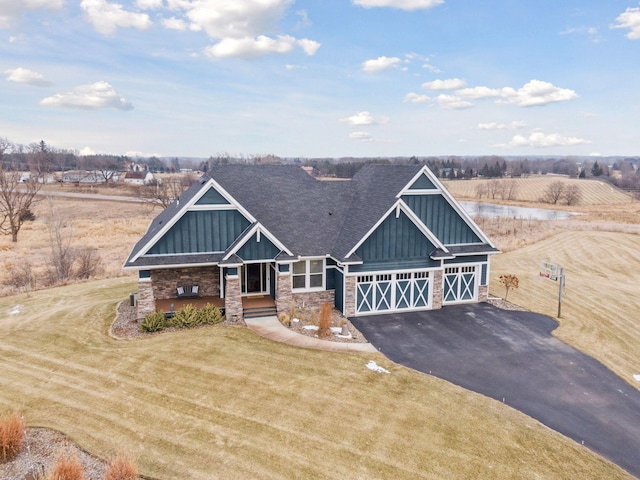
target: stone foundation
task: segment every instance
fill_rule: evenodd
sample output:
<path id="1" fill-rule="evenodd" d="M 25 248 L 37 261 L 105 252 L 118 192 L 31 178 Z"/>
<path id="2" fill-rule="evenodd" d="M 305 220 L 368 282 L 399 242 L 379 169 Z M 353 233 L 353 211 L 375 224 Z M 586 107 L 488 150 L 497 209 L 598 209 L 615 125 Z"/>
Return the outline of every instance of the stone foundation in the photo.
<path id="1" fill-rule="evenodd" d="M 151 284 L 153 287 L 153 295 L 155 299 L 168 299 L 176 297 L 178 285 L 189 284 L 195 284 L 199 285 L 199 296 L 220 296 L 220 269 L 215 265 L 214 267 L 200 267 L 173 269 L 151 270 Z"/>
<path id="2" fill-rule="evenodd" d="M 330 303 L 333 308 L 335 301 L 335 290 L 323 290 L 325 291 L 293 293 L 292 296 L 292 300 L 298 308 L 303 306 L 309 308 L 319 309 L 323 303 Z"/>
<path id="3" fill-rule="evenodd" d="M 292 286 L 291 281 L 291 274 L 288 272 L 278 272 L 276 282 L 276 290 L 275 295 L 276 309 L 278 313 L 288 311 L 293 301 L 293 298 L 291 290 Z"/>

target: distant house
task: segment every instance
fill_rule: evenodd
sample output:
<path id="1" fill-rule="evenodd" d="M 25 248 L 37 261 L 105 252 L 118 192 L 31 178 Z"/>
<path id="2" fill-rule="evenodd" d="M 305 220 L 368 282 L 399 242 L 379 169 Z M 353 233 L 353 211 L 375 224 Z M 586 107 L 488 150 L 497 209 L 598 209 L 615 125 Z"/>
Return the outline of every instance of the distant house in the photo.
<path id="1" fill-rule="evenodd" d="M 277 311 L 286 311 L 292 303 L 316 306 L 329 301 L 347 316 L 434 309 L 457 303 L 487 301 L 490 257 L 499 251 L 426 166 L 366 165 L 348 182 L 317 181 L 298 166 L 220 165 L 199 179 L 176 201 L 154 219 L 125 262 L 124 268 L 139 270 L 138 315 L 174 307 L 185 292 L 194 297 L 207 297 L 224 307 L 227 314 L 242 320 L 252 299 L 271 302 Z"/>
<path id="2" fill-rule="evenodd" d="M 148 172 L 140 171 L 128 171 L 124 176 L 124 182 L 126 183 L 138 185 L 147 185 L 154 181 L 154 177 L 152 173 L 147 171 Z"/>

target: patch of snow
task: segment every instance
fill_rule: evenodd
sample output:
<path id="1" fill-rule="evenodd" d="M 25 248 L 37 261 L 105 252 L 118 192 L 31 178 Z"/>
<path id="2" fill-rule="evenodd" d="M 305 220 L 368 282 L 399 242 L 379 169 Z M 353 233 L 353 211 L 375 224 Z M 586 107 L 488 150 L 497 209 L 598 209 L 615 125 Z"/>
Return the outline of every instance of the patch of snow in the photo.
<path id="1" fill-rule="evenodd" d="M 640 374 L 634 374 L 633 376 L 634 380 L 639 381 L 640 381 Z"/>
<path id="2" fill-rule="evenodd" d="M 367 368 L 373 371 L 375 371 L 381 373 L 390 373 L 389 371 L 382 367 L 378 365 L 375 361 L 371 360 L 366 364 Z"/>
<path id="3" fill-rule="evenodd" d="M 332 333 L 337 334 L 341 333 L 342 329 L 341 327 L 330 327 L 330 329 Z"/>
<path id="4" fill-rule="evenodd" d="M 15 314 L 19 314 L 21 311 L 21 305 L 17 305 L 13 307 L 12 310 L 10 310 L 9 314 L 13 315 Z"/>
<path id="5" fill-rule="evenodd" d="M 312 330 L 316 331 L 320 328 L 318 326 L 312 325 L 306 325 L 302 327 L 302 328 L 306 330 Z"/>
<path id="6" fill-rule="evenodd" d="M 298 318 L 294 318 L 293 317 L 292 322 L 297 323 L 300 321 Z"/>

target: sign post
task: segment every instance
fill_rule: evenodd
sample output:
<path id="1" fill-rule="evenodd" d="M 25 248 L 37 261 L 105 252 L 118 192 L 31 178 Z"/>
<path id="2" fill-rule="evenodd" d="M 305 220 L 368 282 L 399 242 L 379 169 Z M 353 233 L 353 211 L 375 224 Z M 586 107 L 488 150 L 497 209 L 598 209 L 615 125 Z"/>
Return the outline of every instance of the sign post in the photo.
<path id="1" fill-rule="evenodd" d="M 561 317 L 562 298 L 565 282 L 564 268 L 561 266 L 553 264 L 549 262 L 542 261 L 540 265 L 540 276 L 543 277 L 548 278 L 551 280 L 559 282 L 558 309 L 557 318 Z"/>

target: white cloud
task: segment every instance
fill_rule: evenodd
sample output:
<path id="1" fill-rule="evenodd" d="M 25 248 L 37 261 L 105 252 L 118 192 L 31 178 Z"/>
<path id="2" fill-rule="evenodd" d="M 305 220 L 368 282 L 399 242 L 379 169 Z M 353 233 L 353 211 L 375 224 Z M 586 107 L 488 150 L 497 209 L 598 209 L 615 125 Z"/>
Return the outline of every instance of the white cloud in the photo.
<path id="1" fill-rule="evenodd" d="M 416 104 L 426 103 L 430 102 L 431 98 L 426 95 L 419 94 L 412 92 L 410 92 L 405 96 L 403 100 L 404 102 L 408 102 Z"/>
<path id="2" fill-rule="evenodd" d="M 53 10 L 62 9 L 65 0 L 0 0 L 0 27 L 7 27 L 11 26 L 11 21 L 27 11 L 41 8 L 45 8 Z"/>
<path id="3" fill-rule="evenodd" d="M 308 14 L 306 10 L 298 10 L 295 14 L 299 17 L 299 21 L 296 24 L 295 29 L 298 30 L 312 26 L 312 23 L 308 16 Z"/>
<path id="4" fill-rule="evenodd" d="M 437 80 L 433 81 L 422 84 L 422 87 L 431 90 L 453 90 L 460 89 L 466 86 L 466 82 L 464 80 L 457 78 L 451 78 L 453 79 Z"/>
<path id="5" fill-rule="evenodd" d="M 227 58 L 231 57 L 254 58 L 268 54 L 283 54 L 291 52 L 297 44 L 304 50 L 307 55 L 313 55 L 321 45 L 316 42 L 307 39 L 297 40 L 293 37 L 288 35 L 280 35 L 276 39 L 261 35 L 256 38 L 245 37 L 243 38 L 224 38 L 219 42 L 205 49 L 205 53 L 212 58 Z"/>
<path id="6" fill-rule="evenodd" d="M 174 17 L 170 17 L 170 18 L 161 20 L 162 25 L 166 28 L 174 30 L 183 31 L 187 30 L 188 26 L 184 20 Z"/>
<path id="7" fill-rule="evenodd" d="M 452 95 L 440 94 L 436 99 L 440 106 L 447 109 L 465 109 L 469 108 L 473 106 L 473 104 L 464 100 L 459 97 Z"/>
<path id="8" fill-rule="evenodd" d="M 477 128 L 483 130 L 514 130 L 526 127 L 526 123 L 522 121 L 515 121 L 508 124 L 494 122 L 482 123 L 478 124 Z"/>
<path id="9" fill-rule="evenodd" d="M 124 98 L 120 96 L 110 84 L 104 81 L 100 81 L 95 83 L 76 87 L 73 91 L 55 95 L 45 98 L 39 102 L 42 105 L 49 106 L 73 108 L 92 110 L 106 108 L 113 108 L 123 110 L 129 110 L 133 109 L 133 105 Z"/>
<path id="10" fill-rule="evenodd" d="M 103 34 L 108 34 L 112 33 L 119 27 L 126 28 L 131 27 L 143 30 L 149 28 L 152 23 L 147 14 L 137 13 L 124 10 L 120 4 L 114 3 L 110 3 L 105 0 L 82 0 L 80 6 L 85 12 L 87 18 L 97 31 Z"/>
<path id="11" fill-rule="evenodd" d="M 548 82 L 533 79 L 517 91 L 509 87 L 502 89 L 503 95 L 508 103 L 521 107 L 538 106 L 556 102 L 567 101 L 572 100 L 579 97 L 574 90 L 559 88 Z"/>
<path id="12" fill-rule="evenodd" d="M 518 147 L 531 147 L 540 148 L 564 146 L 571 146 L 592 143 L 585 139 L 574 137 L 567 137 L 558 133 L 546 134 L 542 131 L 536 130 L 531 133 L 528 137 L 521 135 L 514 136 L 511 141 L 507 144 L 496 145 L 496 146 L 513 148 Z"/>
<path id="13" fill-rule="evenodd" d="M 83 148 L 78 152 L 80 156 L 87 156 L 96 155 L 96 151 L 95 151 L 91 148 L 87 146 Z"/>
<path id="14" fill-rule="evenodd" d="M 5 71 L 5 74 L 7 74 L 6 80 L 8 81 L 25 84 L 33 86 L 42 87 L 47 87 L 51 85 L 51 82 L 47 81 L 42 74 L 20 67 L 10 70 Z"/>
<path id="15" fill-rule="evenodd" d="M 371 125 L 377 123 L 374 119 L 370 112 L 366 111 L 363 111 L 351 116 L 346 118 L 341 119 L 341 122 L 345 122 L 351 124 L 349 125 L 354 126 Z"/>
<path id="16" fill-rule="evenodd" d="M 388 7 L 406 10 L 428 9 L 444 3 L 444 0 L 352 0 L 353 4 L 367 8 L 378 7 Z"/>
<path id="17" fill-rule="evenodd" d="M 625 28 L 631 30 L 626 34 L 626 38 L 634 40 L 640 39 L 640 8 L 627 8 L 623 13 L 619 15 L 616 19 L 617 24 L 611 26 L 611 28 Z"/>
<path id="18" fill-rule="evenodd" d="M 372 141 L 372 137 L 370 133 L 362 131 L 356 131 L 351 133 L 350 132 L 349 138 L 356 140 L 363 141 Z"/>
<path id="19" fill-rule="evenodd" d="M 200 0 L 192 2 L 181 2 L 180 6 L 188 10 L 186 14 L 190 21 L 198 27 L 206 32 L 210 37 L 218 39 L 255 37 L 269 31 L 273 31 L 289 5 L 293 3 L 293 0 Z"/>
<path id="20" fill-rule="evenodd" d="M 368 60 L 362 63 L 362 68 L 364 72 L 371 73 L 375 73 L 397 68 L 399 63 L 400 65 L 401 59 L 397 57 L 390 57 L 382 56 L 375 59 Z"/>
<path id="21" fill-rule="evenodd" d="M 321 45 L 320 43 L 312 40 L 306 39 L 300 39 L 296 41 L 297 45 L 301 47 L 305 52 L 309 56 L 314 56 L 317 51 Z"/>
<path id="22" fill-rule="evenodd" d="M 499 97 L 503 96 L 505 92 L 504 89 L 494 89 L 484 86 L 476 86 L 478 87 L 460 89 L 455 91 L 455 94 L 458 96 L 470 99 L 479 99 L 488 98 Z"/>
<path id="23" fill-rule="evenodd" d="M 162 0 L 136 0 L 136 4 L 138 8 L 143 9 L 155 9 L 160 8 L 164 5 Z"/>

